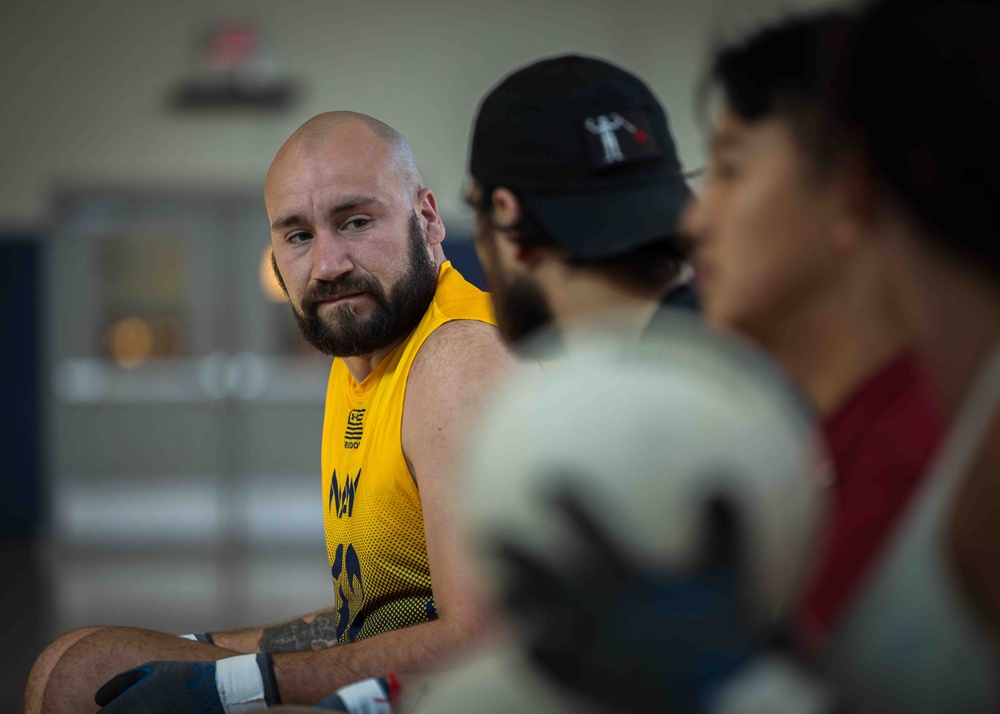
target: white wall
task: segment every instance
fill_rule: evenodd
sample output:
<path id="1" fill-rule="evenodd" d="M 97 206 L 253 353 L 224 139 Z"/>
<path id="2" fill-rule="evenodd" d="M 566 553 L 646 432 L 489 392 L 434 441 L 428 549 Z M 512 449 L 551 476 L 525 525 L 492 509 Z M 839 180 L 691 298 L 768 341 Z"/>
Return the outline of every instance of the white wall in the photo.
<path id="1" fill-rule="evenodd" d="M 457 0 L 255 0 L 103 0 L 3 0 L 0 15 L 0 225 L 45 225 L 47 196 L 57 186 L 211 186 L 259 188 L 275 150 L 295 127 L 317 112 L 337 108 L 367 112 L 395 126 L 410 140 L 428 184 L 436 191 L 443 216 L 452 221 L 468 220 L 460 202 L 470 124 L 479 98 L 506 73 L 541 56 L 570 51 L 597 54 L 628 67 L 644 77 L 667 106 L 685 167 L 696 168 L 702 161 L 702 137 L 696 126 L 692 98 L 707 53 L 706 36 L 732 24 L 733 17 L 751 17 L 776 6 L 774 0 L 510 0 L 482 4 Z M 267 34 L 278 71 L 302 81 L 306 91 L 303 101 L 279 116 L 181 115 L 167 108 L 167 91 L 198 66 L 193 48 L 198 34 L 212 21 L 237 17 L 253 18 Z"/>

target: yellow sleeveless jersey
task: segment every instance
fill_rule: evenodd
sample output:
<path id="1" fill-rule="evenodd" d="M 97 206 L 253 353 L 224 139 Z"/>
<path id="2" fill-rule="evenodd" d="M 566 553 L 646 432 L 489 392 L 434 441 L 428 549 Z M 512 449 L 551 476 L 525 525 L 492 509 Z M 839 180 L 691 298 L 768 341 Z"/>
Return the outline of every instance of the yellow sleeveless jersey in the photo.
<path id="1" fill-rule="evenodd" d="M 401 441 L 401 428 L 405 391 L 410 370 L 421 345 L 434 330 L 451 320 L 474 320 L 495 324 L 489 296 L 468 282 L 446 261 L 440 268 L 435 296 L 417 328 L 360 383 L 355 381 L 342 360 L 336 359 L 332 365 L 327 392 L 322 445 L 323 500 L 325 532 L 338 616 L 337 637 L 342 644 L 437 618 L 425 542 L 421 502 L 416 483 L 405 461 Z"/>

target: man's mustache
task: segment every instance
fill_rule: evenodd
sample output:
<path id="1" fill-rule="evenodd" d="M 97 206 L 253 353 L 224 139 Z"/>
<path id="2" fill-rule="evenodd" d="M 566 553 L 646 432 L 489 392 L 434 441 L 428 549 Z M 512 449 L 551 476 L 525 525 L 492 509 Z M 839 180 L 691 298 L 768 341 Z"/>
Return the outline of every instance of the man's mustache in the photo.
<path id="1" fill-rule="evenodd" d="M 362 293 L 370 294 L 378 300 L 383 300 L 383 291 L 377 281 L 370 276 L 347 273 L 329 281 L 318 282 L 307 290 L 302 297 L 302 309 L 306 312 L 314 312 L 318 303 L 348 295 Z"/>

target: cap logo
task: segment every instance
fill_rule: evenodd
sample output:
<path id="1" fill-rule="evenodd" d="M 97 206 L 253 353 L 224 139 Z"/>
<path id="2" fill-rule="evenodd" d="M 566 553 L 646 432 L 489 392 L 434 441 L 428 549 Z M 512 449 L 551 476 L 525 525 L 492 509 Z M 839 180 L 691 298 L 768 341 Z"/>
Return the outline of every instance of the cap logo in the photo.
<path id="1" fill-rule="evenodd" d="M 612 112 L 586 118 L 583 123 L 587 135 L 587 143 L 590 150 L 592 160 L 600 166 L 609 166 L 637 159 L 653 158 L 663 154 L 650 132 L 648 113 L 641 111 L 620 113 Z M 622 129 L 625 133 L 619 134 Z"/>
<path id="2" fill-rule="evenodd" d="M 602 143 L 604 154 L 603 161 L 607 164 L 625 160 L 615 133 L 620 128 L 625 127 L 633 133 L 637 131 L 636 127 L 616 113 L 612 112 L 608 115 L 600 115 L 596 118 L 588 117 L 585 121 L 585 126 L 590 132 L 599 136 Z"/>

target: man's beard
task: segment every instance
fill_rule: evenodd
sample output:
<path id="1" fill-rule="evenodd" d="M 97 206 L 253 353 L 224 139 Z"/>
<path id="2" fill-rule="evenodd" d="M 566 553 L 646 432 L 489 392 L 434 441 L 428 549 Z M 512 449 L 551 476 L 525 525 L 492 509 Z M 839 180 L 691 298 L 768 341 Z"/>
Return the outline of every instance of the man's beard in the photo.
<path id="1" fill-rule="evenodd" d="M 301 335 L 321 352 L 336 357 L 368 356 L 382 350 L 408 334 L 420 323 L 436 291 L 438 270 L 427 251 L 425 234 L 415 213 L 411 213 L 409 228 L 409 268 L 390 290 L 388 297 L 382 286 L 370 275 L 347 273 L 332 280 L 315 284 L 304 293 L 301 300 L 301 312 L 292 307 Z M 363 292 L 376 303 L 367 315 L 356 315 L 353 304 L 341 304 L 328 307 L 326 318 L 319 316 L 321 301 L 336 297 Z"/>
<path id="2" fill-rule="evenodd" d="M 498 327 L 505 340 L 515 348 L 523 347 L 525 342 L 538 335 L 546 328 L 555 330 L 554 318 L 548 300 L 538 285 L 528 276 L 512 277 L 496 294 L 495 309 Z"/>
<path id="3" fill-rule="evenodd" d="M 501 267 L 495 241 L 499 239 L 490 233 L 488 228 L 480 227 L 476 234 L 477 249 L 481 249 L 480 261 L 490 292 L 499 331 L 506 342 L 519 353 L 526 348 L 526 342 L 548 329 L 551 339 L 558 339 L 553 315 L 548 299 L 535 281 L 527 275 L 508 276 Z"/>

